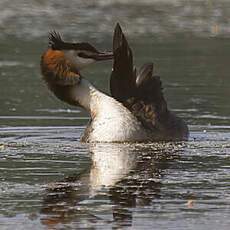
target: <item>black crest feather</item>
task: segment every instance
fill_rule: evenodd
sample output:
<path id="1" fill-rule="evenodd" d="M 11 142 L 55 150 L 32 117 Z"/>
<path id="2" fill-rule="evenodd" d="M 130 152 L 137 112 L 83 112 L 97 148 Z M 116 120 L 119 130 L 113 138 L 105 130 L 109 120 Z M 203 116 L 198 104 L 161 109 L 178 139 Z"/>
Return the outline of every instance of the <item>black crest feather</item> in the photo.
<path id="1" fill-rule="evenodd" d="M 51 31 L 49 34 L 48 38 L 49 40 L 49 47 L 50 47 L 54 50 L 70 50 L 72 49 L 77 50 L 81 50 L 90 51 L 95 53 L 99 53 L 99 51 L 94 47 L 90 44 L 86 42 L 76 43 L 71 43 L 65 42 L 63 41 L 61 36 L 58 32 L 54 31 Z"/>
<path id="2" fill-rule="evenodd" d="M 65 46 L 65 42 L 62 39 L 59 33 L 55 31 L 51 31 L 49 34 L 49 38 L 48 36 L 49 42 L 49 46 L 53 49 L 61 49 Z"/>

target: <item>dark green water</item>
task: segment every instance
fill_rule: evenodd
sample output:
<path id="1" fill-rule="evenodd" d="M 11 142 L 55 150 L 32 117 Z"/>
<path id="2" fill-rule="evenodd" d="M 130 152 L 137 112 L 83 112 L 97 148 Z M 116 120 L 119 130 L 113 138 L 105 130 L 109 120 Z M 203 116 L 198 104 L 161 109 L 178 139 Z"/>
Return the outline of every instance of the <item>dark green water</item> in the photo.
<path id="1" fill-rule="evenodd" d="M 52 1 L 1 0 L 0 5 L 0 79 L 0 229 L 115 229 L 119 228 L 134 229 L 229 229 L 230 207 L 230 169 L 230 102 L 230 69 L 229 65 L 230 55 L 230 21 L 230 4 L 228 0 L 212 1 L 167 1 L 148 0 L 142 1 L 82 1 Z M 41 53 L 47 48 L 47 32 L 53 29 L 61 32 L 68 41 L 88 41 L 103 50 L 111 49 L 113 28 L 117 21 L 120 22 L 134 51 L 136 66 L 153 60 L 156 74 L 160 75 L 163 82 L 165 95 L 171 108 L 189 124 L 191 136 L 189 142 L 171 143 L 135 144 L 81 144 L 79 140 L 89 116 L 83 111 L 60 102 L 49 93 L 41 79 L 39 64 Z M 108 62 L 93 65 L 83 72 L 84 76 L 89 79 L 101 90 L 108 92 L 108 82 L 112 63 Z"/>

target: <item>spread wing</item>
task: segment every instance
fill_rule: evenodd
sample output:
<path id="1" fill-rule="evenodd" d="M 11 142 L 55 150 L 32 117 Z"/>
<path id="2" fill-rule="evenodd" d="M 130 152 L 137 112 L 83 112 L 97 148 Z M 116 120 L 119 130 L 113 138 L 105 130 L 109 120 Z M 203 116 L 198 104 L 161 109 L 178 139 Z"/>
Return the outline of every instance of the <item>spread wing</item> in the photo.
<path id="1" fill-rule="evenodd" d="M 159 129 L 158 124 L 160 120 L 164 118 L 164 114 L 167 114 L 167 105 L 162 92 L 162 88 L 160 78 L 157 76 L 153 76 L 153 63 L 144 64 L 137 73 L 133 65 L 133 57 L 132 52 L 124 35 L 119 24 L 117 24 L 115 28 L 113 40 L 113 46 L 114 58 L 113 69 L 110 80 L 110 85 L 111 95 L 125 106 L 142 122 L 143 126 L 149 129 L 154 130 Z"/>
<path id="2" fill-rule="evenodd" d="M 132 50 L 131 50 L 123 33 L 119 24 L 117 24 L 115 28 L 113 39 L 113 51 L 114 57 L 113 70 L 111 74 L 110 83 L 110 88 L 112 96 L 119 101 L 123 103 L 135 93 L 136 85 L 136 72 L 134 68 L 133 67 L 133 59 Z"/>

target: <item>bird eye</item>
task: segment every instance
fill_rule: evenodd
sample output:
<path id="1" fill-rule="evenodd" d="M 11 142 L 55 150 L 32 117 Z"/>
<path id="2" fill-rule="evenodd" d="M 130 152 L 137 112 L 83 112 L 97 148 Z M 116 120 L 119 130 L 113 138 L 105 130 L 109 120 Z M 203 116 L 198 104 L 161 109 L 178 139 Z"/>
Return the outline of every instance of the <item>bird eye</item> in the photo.
<path id="1" fill-rule="evenodd" d="M 88 55 L 82 52 L 81 52 L 77 54 L 79 55 L 77 56 L 84 58 L 89 58 Z"/>

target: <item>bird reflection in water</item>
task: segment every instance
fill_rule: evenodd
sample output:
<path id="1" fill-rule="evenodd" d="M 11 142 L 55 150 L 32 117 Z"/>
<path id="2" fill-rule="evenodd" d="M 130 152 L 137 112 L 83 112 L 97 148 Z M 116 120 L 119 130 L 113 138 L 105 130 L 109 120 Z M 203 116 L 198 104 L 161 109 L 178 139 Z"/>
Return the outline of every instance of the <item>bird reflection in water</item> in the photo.
<path id="1" fill-rule="evenodd" d="M 59 224 L 72 224 L 79 227 L 83 224 L 91 225 L 96 223 L 105 224 L 110 224 L 114 227 L 132 226 L 132 221 L 134 208 L 148 206 L 150 206 L 153 200 L 161 198 L 161 189 L 162 185 L 161 180 L 164 175 L 166 169 L 170 167 L 170 164 L 174 159 L 179 157 L 181 148 L 178 148 L 176 143 L 132 144 L 122 144 L 116 143 L 112 144 L 98 143 L 89 145 L 89 149 L 92 154 L 92 160 L 91 167 L 78 175 L 73 175 L 66 178 L 62 181 L 48 184 L 41 211 L 43 224 L 51 228 Z M 111 218 L 100 218 L 99 211 L 106 209 L 102 215 L 107 215 L 111 212 Z"/>

